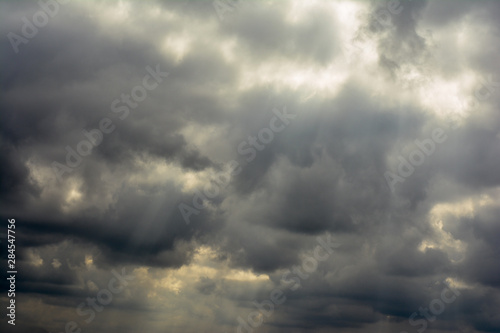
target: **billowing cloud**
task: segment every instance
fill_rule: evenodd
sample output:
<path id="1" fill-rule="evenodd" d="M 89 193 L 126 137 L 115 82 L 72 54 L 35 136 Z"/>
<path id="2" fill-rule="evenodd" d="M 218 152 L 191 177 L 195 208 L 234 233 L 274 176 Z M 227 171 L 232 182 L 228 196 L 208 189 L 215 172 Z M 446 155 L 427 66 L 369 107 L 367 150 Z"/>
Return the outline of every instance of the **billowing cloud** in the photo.
<path id="1" fill-rule="evenodd" d="M 500 332 L 499 207 L 500 191 L 500 82 L 498 70 L 500 4 L 495 1 L 458 2 L 450 1 L 261 1 L 251 2 L 220 0 L 209 2 L 150 1 L 43 1 L 37 2 L 0 2 L 1 60 L 5 66 L 0 75 L 0 149 L 1 153 L 0 216 L 16 220 L 16 327 L 2 321 L 1 332 L 58 332 L 82 330 L 88 332 L 367 332 Z M 0 299 L 3 308 L 10 302 L 5 293 Z M 0 284 L 8 290 L 10 285 L 5 278 Z M 7 251 L 1 265 L 7 267 Z"/>

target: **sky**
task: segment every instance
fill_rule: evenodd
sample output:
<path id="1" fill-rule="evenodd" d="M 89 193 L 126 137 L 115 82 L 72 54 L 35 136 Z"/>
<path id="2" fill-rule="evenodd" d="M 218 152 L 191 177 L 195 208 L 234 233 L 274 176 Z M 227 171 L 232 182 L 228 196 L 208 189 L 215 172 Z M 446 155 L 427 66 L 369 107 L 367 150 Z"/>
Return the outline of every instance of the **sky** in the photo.
<path id="1" fill-rule="evenodd" d="M 0 203 L 2 259 L 1 331 L 22 333 L 73 332 L 163 333 L 226 332 L 450 333 L 500 332 L 500 66 L 500 1 L 343 1 L 247 1 L 69 1 L 44 0 L 38 1 L 0 1 L 0 145 L 1 155 Z M 16 224 L 15 326 L 8 323 L 7 236 L 8 224 Z"/>

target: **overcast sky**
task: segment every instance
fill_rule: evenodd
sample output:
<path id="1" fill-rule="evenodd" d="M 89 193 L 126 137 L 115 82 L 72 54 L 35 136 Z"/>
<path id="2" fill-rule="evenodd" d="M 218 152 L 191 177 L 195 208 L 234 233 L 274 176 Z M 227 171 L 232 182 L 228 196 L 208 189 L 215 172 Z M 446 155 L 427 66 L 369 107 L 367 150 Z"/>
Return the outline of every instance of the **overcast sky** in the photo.
<path id="1" fill-rule="evenodd" d="M 500 332 L 500 1 L 253 1 L 65 1 L 0 1 L 0 127 L 1 172 L 0 187 L 0 215 L 2 219 L 2 271 L 7 265 L 5 234 L 8 217 L 16 219 L 16 326 L 8 325 L 5 315 L 6 291 L 0 296 L 2 332 L 171 333 L 210 332 L 378 332 L 391 333 Z M 2 291 L 9 285 L 2 277 Z"/>

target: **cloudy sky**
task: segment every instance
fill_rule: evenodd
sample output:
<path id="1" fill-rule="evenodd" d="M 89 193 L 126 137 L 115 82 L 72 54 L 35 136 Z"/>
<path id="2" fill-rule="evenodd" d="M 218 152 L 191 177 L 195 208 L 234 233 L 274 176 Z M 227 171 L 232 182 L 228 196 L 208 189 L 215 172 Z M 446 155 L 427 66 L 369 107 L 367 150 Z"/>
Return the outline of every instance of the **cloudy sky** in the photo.
<path id="1" fill-rule="evenodd" d="M 7 270 L 6 219 L 16 219 L 16 326 L 9 325 L 2 311 L 1 332 L 118 332 L 122 333 L 257 332 L 430 332 L 500 332 L 500 66 L 500 1 L 256 1 L 64 1 L 44 0 L 40 2 L 1 1 L 0 144 L 1 155 L 0 212 L 2 219 L 2 275 Z M 2 278 L 1 309 L 7 305 L 6 280 Z"/>

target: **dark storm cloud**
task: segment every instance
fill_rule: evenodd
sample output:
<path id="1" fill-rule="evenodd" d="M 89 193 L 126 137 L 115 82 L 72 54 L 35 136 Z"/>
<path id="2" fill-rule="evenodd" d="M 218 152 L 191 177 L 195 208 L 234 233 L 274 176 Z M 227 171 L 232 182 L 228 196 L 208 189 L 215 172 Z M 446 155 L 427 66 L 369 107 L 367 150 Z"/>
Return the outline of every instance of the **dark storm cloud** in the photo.
<path id="1" fill-rule="evenodd" d="M 476 215 L 470 218 L 462 218 L 458 220 L 452 216 L 447 216 L 446 221 L 446 228 L 456 239 L 460 239 L 470 245 L 465 259 L 457 268 L 461 275 L 465 277 L 468 281 L 498 288 L 499 282 L 499 277 L 498 266 L 491 264 L 499 260 L 500 252 L 497 245 L 500 238 L 500 231 L 498 225 L 498 216 L 499 211 L 498 207 L 490 207 L 483 210 Z"/>
<path id="2" fill-rule="evenodd" d="M 28 246 L 36 246 L 59 243 L 63 238 L 93 244 L 101 248 L 103 255 L 95 261 L 99 265 L 107 265 L 111 263 L 147 263 L 152 266 L 171 266 L 178 267 L 189 261 L 192 254 L 191 246 L 178 246 L 180 241 L 189 241 L 196 231 L 187 227 L 181 216 L 177 214 L 176 202 L 160 194 L 141 195 L 133 194 L 131 190 L 125 189 L 118 199 L 118 204 L 103 216 L 96 215 L 97 212 L 88 211 L 83 213 L 87 217 L 64 218 L 64 215 L 52 215 L 53 220 L 25 219 L 19 234 L 19 245 L 23 247 Z M 202 212 L 193 222 L 197 232 L 210 232 L 220 228 L 220 223 L 209 212 Z M 160 202 L 161 206 L 157 211 L 151 206 L 151 202 Z M 175 193 L 175 189 L 162 189 L 171 195 Z"/>
<path id="3" fill-rule="evenodd" d="M 400 110 L 388 110 L 384 112 L 373 112 L 374 104 L 369 104 L 362 92 L 347 89 L 341 93 L 335 103 L 327 102 L 316 108 L 306 105 L 289 105 L 288 108 L 295 108 L 308 115 L 299 115 L 289 129 L 264 149 L 254 161 L 248 164 L 235 181 L 234 185 L 243 198 L 249 196 L 248 185 L 252 191 L 263 190 L 271 195 L 263 194 L 253 199 L 255 205 L 261 207 L 260 212 L 250 212 L 253 223 L 275 227 L 293 232 L 318 234 L 324 231 L 345 232 L 361 232 L 360 227 L 353 224 L 351 215 L 368 213 L 373 211 L 390 209 L 389 202 L 390 197 L 389 188 L 381 175 L 386 167 L 383 158 L 398 141 L 406 141 L 419 132 L 418 124 L 422 123 L 416 110 L 410 110 L 405 113 Z M 311 161 L 307 163 L 302 162 L 301 155 Z M 275 183 L 276 175 L 285 181 Z M 315 172 L 305 172 L 312 168 Z"/>
<path id="4" fill-rule="evenodd" d="M 197 78 L 191 73 L 204 69 L 203 77 L 214 77 L 223 73 L 220 57 L 207 53 L 186 60 L 172 71 L 172 79 L 166 79 L 157 91 L 150 94 L 149 98 L 122 123 L 110 110 L 110 103 L 122 93 L 130 93 L 130 89 L 147 73 L 145 66 L 159 64 L 163 71 L 173 67 L 173 62 L 159 55 L 155 39 L 122 39 L 103 30 L 96 21 L 67 7 L 70 16 L 60 14 L 32 40 L 18 56 L 11 52 L 4 54 L 4 62 L 13 64 L 2 74 L 2 136 L 3 162 L 2 194 L 6 199 L 3 203 L 10 204 L 5 210 L 18 213 L 30 198 L 36 198 L 40 193 L 39 186 L 26 167 L 27 156 L 34 153 L 47 164 L 57 161 L 64 163 L 66 152 L 64 148 L 67 144 L 74 149 L 77 143 L 84 138 L 81 131 L 96 128 L 103 117 L 111 117 L 118 128 L 113 134 L 104 137 L 103 141 L 71 176 L 83 179 L 82 191 L 87 198 L 103 195 L 106 191 L 102 182 L 102 172 L 120 167 L 134 168 L 135 153 L 141 152 L 143 159 L 158 157 L 178 163 L 183 168 L 200 171 L 215 164 L 186 141 L 181 133 L 175 133 L 186 124 L 181 111 L 185 98 L 192 98 L 192 119 L 212 119 L 218 112 L 212 96 L 178 91 Z M 105 246 L 114 259 L 129 261 L 126 256 L 112 253 L 127 248 L 137 255 L 137 260 L 149 251 L 157 253 L 164 249 L 171 250 L 175 239 L 187 231 L 183 222 L 168 221 L 174 208 L 168 208 L 168 204 L 176 190 L 168 191 L 170 199 L 164 200 L 162 210 L 146 232 L 151 242 L 137 252 L 124 242 L 141 222 L 141 216 L 148 208 L 151 201 L 158 198 L 137 196 L 124 188 L 117 206 L 101 217 L 91 210 L 63 225 L 57 222 L 68 218 L 60 211 L 62 196 L 55 197 L 47 202 L 44 209 L 48 215 L 40 219 L 36 212 L 25 212 L 27 233 L 25 240 L 30 240 L 30 231 L 42 233 L 36 238 L 42 242 L 58 242 L 61 237 L 76 237 Z M 213 114 L 200 114 L 196 99 L 204 105 L 213 104 Z M 185 258 L 179 261 L 168 256 L 154 260 L 157 264 L 171 262 L 181 264 Z M 115 234 L 115 221 L 119 221 L 123 233 Z M 5 50 L 10 48 L 8 40 L 2 40 Z M 198 66 L 208 60 L 212 62 L 212 66 Z M 13 21 L 11 26 L 4 26 L 4 30 L 16 28 Z M 172 230 L 168 225 L 176 225 L 177 230 Z"/>
<path id="5" fill-rule="evenodd" d="M 16 204 L 23 203 L 29 196 L 36 197 L 40 194 L 40 189 L 29 177 L 29 170 L 25 165 L 18 151 L 11 145 L 3 142 L 2 139 L 0 159 L 4 175 L 0 183 L 0 195 L 3 202 Z"/>
<path id="6" fill-rule="evenodd" d="M 314 249 L 316 236 L 332 233 L 343 243 L 336 253 L 300 282 L 300 289 L 286 293 L 287 300 L 260 329 L 271 333 L 295 328 L 313 331 L 337 329 L 341 332 L 415 329 L 407 322 L 410 315 L 440 296 L 446 281 L 455 280 L 461 293 L 428 331 L 468 329 L 472 332 L 492 332 L 500 330 L 498 223 L 498 198 L 500 147 L 499 89 L 481 102 L 458 129 L 424 103 L 441 91 L 416 99 L 398 98 L 426 85 L 409 77 L 409 69 L 457 81 L 464 70 L 485 78 L 497 69 L 499 4 L 492 2 L 401 1 L 402 10 L 382 25 L 376 16 L 387 4 L 357 2 L 363 9 L 357 39 L 376 43 L 377 56 L 369 70 L 347 67 L 350 74 L 335 92 L 323 93 L 315 81 L 305 93 L 261 72 L 263 63 L 286 75 L 276 64 L 286 63 L 291 72 L 311 68 L 331 70 L 328 66 L 342 57 L 343 21 L 319 4 L 301 8 L 300 19 L 291 20 L 292 3 L 264 3 L 240 7 L 220 21 L 211 2 L 172 2 L 130 3 L 130 15 L 120 18 L 120 3 L 94 2 L 93 7 L 84 3 L 67 4 L 16 55 L 6 37 L 0 41 L 5 68 L 0 76 L 1 146 L 0 216 L 18 219 L 19 266 L 23 274 L 18 291 L 24 298 L 39 297 L 44 304 L 75 312 L 73 307 L 109 281 L 109 271 L 125 265 L 144 268 L 155 280 L 147 280 L 138 268 L 139 284 L 120 296 L 111 308 L 122 311 L 118 319 L 127 321 L 128 310 L 156 315 L 153 302 L 167 284 L 171 294 L 160 302 L 180 307 L 175 316 L 196 316 L 203 325 L 208 312 L 221 324 L 235 329 L 238 310 L 255 311 L 252 301 L 268 299 L 270 290 L 283 284 L 283 271 L 301 265 L 303 256 Z M 211 265 L 269 276 L 269 280 L 231 280 L 203 270 L 192 282 L 183 275 L 177 282 L 187 284 L 177 295 L 164 280 L 164 274 L 186 274 L 183 269 L 198 261 L 200 245 L 217 250 Z M 239 160 L 242 170 L 187 226 L 178 208 L 179 203 L 193 204 L 193 195 L 228 161 Z M 397 168 L 397 159 L 416 148 L 414 141 L 428 139 L 435 128 L 442 128 L 448 138 L 392 192 L 383 173 Z M 96 128 L 105 116 L 116 126 L 79 166 L 57 183 L 51 162 L 65 162 L 67 145 L 74 148 L 84 137 L 82 131 Z M 112 102 L 141 83 L 149 67 L 158 66 L 169 75 L 124 119 L 110 109 Z M 275 108 L 297 116 L 251 160 L 237 147 L 269 125 Z M 39 5 L 3 1 L 0 24 L 1 35 L 20 31 L 22 16 L 32 17 Z M 485 28 L 469 50 L 451 36 L 455 22 Z M 205 301 L 213 312 L 198 310 Z M 436 209 L 449 204 L 449 211 Z M 29 323 L 38 323 L 35 313 Z"/>

